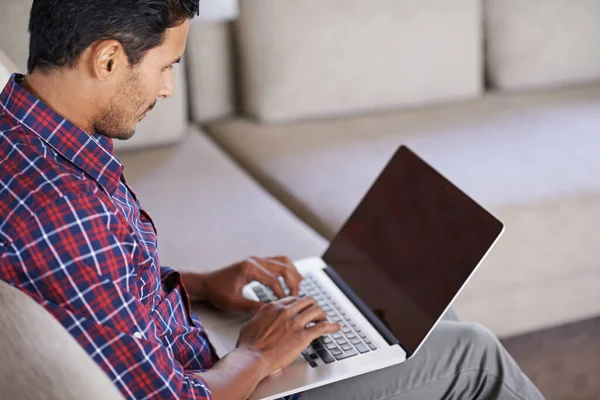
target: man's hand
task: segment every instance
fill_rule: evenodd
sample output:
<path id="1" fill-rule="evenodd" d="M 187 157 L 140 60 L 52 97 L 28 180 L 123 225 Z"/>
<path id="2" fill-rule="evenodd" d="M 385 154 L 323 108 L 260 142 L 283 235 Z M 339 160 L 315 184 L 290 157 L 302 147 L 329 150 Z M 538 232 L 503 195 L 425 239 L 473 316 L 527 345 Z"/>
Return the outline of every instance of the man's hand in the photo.
<path id="1" fill-rule="evenodd" d="M 264 306 L 243 328 L 236 347 L 249 349 L 260 355 L 265 361 L 265 370 L 266 376 L 272 375 L 291 364 L 312 341 L 321 336 L 338 331 L 341 327 L 338 323 L 326 322 L 326 314 L 316 303 L 314 299 L 308 297 L 300 299 L 296 297 L 288 297 Z M 307 324 L 314 322 L 313 326 L 306 328 Z"/>
<path id="2" fill-rule="evenodd" d="M 340 330 L 339 324 L 324 321 L 325 313 L 312 298 L 287 297 L 264 306 L 242 329 L 236 348 L 221 359 L 211 368 L 199 374 L 211 389 L 213 400 L 247 399 L 253 393 L 260 382 L 267 377 L 273 375 L 293 362 L 312 341 L 320 336 Z M 316 324 L 307 329 L 306 325 L 312 322 Z"/>
<path id="3" fill-rule="evenodd" d="M 264 303 L 258 302 L 244 298 L 242 292 L 244 286 L 253 281 L 257 281 L 271 288 L 278 297 L 283 299 L 286 295 L 278 277 L 283 277 L 291 296 L 298 296 L 300 285 L 302 278 L 288 257 L 259 258 L 251 257 L 245 260 L 220 270 L 205 274 L 182 274 L 183 280 L 192 300 L 207 301 L 219 309 L 227 311 L 242 311 L 254 314 L 258 313 Z"/>

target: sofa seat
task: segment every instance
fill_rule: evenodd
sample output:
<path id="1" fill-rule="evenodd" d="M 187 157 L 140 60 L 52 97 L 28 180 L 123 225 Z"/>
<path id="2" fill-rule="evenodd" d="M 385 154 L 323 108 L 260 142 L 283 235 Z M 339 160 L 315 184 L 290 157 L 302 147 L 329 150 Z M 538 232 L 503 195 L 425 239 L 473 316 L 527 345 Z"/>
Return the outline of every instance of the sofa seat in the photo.
<path id="1" fill-rule="evenodd" d="M 148 150 L 141 152 L 119 152 L 118 155 L 125 167 L 125 177 L 157 227 L 161 265 L 172 265 L 175 269 L 194 271 L 211 270 L 251 256 L 287 255 L 294 258 L 300 258 L 320 255 L 326 247 L 326 241 L 297 218 L 257 184 L 207 137 L 191 127 L 182 142 L 173 146 Z"/>
<path id="2" fill-rule="evenodd" d="M 599 314 L 600 310 L 599 232 L 597 226 L 600 216 L 600 111 L 600 85 L 531 94 L 491 94 L 475 101 L 432 108 L 411 110 L 395 113 L 282 125 L 262 125 L 240 117 L 207 126 L 209 133 L 263 184 L 292 210 L 328 239 L 332 238 L 400 144 L 407 144 L 464 190 L 506 223 L 505 235 L 457 301 L 457 308 L 464 318 L 478 320 L 504 336 Z"/>

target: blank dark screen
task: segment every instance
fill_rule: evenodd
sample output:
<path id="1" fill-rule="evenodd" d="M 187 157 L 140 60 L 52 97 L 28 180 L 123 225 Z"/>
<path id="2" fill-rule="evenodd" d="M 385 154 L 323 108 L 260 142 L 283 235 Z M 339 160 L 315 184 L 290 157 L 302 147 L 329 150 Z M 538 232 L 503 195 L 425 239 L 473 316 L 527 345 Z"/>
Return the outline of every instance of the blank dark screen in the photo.
<path id="1" fill-rule="evenodd" d="M 477 266 L 503 229 L 503 224 L 403 145 L 397 152 L 338 234 L 323 257 L 324 261 L 331 266 L 390 330 L 410 356 L 414 352 Z"/>

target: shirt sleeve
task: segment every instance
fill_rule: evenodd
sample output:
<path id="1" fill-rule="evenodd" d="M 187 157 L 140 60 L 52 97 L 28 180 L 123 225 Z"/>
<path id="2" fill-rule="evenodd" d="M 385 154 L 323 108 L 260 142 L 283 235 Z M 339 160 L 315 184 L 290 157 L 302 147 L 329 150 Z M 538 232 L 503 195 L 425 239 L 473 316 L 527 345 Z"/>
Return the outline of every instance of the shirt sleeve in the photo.
<path id="1" fill-rule="evenodd" d="M 176 270 L 169 266 L 161 266 L 160 269 L 161 279 L 164 280 L 174 273 L 177 272 Z"/>
<path id="2" fill-rule="evenodd" d="M 137 245 L 127 228 L 96 196 L 66 195 L 46 206 L 21 222 L 11 237 L 12 241 L 2 246 L 0 277 L 28 294 L 53 314 L 106 373 L 127 399 L 159 398 L 166 399 L 212 399 L 208 385 L 195 373 L 203 371 L 187 371 L 173 358 L 173 353 L 156 338 L 154 321 L 140 299 L 140 287 L 137 266 L 133 264 L 131 255 Z"/>

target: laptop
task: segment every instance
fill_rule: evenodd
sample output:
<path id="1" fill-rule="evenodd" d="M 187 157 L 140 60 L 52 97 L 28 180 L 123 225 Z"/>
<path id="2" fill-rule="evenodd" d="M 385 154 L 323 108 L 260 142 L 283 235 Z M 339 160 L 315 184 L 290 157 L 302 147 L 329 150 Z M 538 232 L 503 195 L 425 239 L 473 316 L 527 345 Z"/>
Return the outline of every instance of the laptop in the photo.
<path id="1" fill-rule="evenodd" d="M 503 232 L 502 223 L 405 146 L 401 146 L 338 233 L 322 257 L 304 259 L 293 263 L 304 278 L 301 287 L 301 296 L 312 296 L 327 313 L 328 319 L 341 323 L 344 330 L 317 339 L 287 368 L 261 382 L 250 399 L 275 399 L 404 362 L 416 353 Z M 195 308 L 219 357 L 234 349 L 241 329 L 249 318 L 243 315 L 222 313 L 208 306 Z M 252 282 L 244 288 L 244 296 L 254 300 L 268 302 L 277 299 L 272 291 L 258 282 Z"/>

